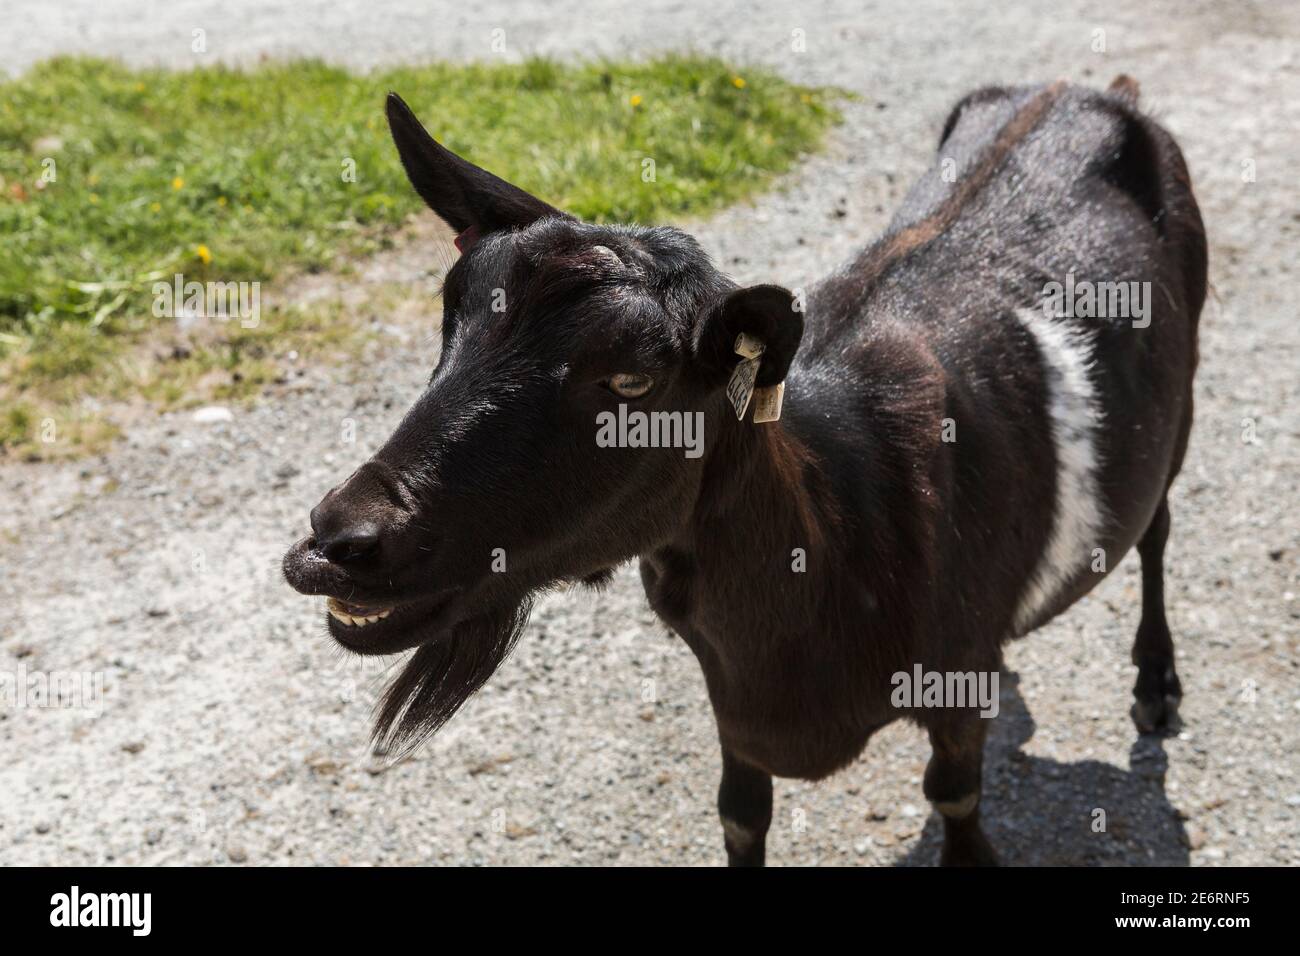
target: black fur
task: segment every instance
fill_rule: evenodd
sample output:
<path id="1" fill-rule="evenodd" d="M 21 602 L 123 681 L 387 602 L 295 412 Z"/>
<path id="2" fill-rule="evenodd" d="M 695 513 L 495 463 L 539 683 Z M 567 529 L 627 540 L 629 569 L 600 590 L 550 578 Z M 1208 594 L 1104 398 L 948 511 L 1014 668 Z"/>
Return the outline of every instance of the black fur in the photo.
<path id="1" fill-rule="evenodd" d="M 534 594 L 560 582 L 604 583 L 615 566 L 638 556 L 649 603 L 698 656 L 717 718 L 725 768 L 719 798 L 732 863 L 760 863 L 771 812 L 771 775 L 820 778 L 854 760 L 874 731 L 903 716 L 924 725 L 935 749 L 923 789 L 945 816 L 945 863 L 991 863 L 977 808 L 986 723 L 968 709 L 897 708 L 890 703 L 891 675 L 912 670 L 997 672 L 1003 644 L 1017 633 L 1016 608 L 1044 553 L 1060 499 L 1051 398 L 1060 381 L 1016 311 L 1042 307 L 1043 286 L 1073 271 L 1086 280 L 1150 282 L 1155 291 L 1148 328 L 1114 316 L 1078 324 L 1095 357 L 1090 376 L 1104 415 L 1097 440 L 1102 572 L 1082 562 L 1026 631 L 1078 600 L 1141 539 L 1145 603 L 1134 655 L 1139 671 L 1135 716 L 1144 730 L 1168 723 L 1180 693 L 1163 605 L 1161 557 L 1169 526 L 1166 491 L 1180 468 L 1190 428 L 1197 323 L 1205 293 L 1206 241 L 1182 156 L 1166 132 L 1136 109 L 1136 84 L 1124 77 L 1106 94 L 1065 86 L 981 89 L 960 102 L 944 125 L 935 165 L 918 180 L 886 234 L 814 288 L 801 315 L 791 294 L 774 285 L 741 289 L 715 269 L 692 238 L 675 229 L 591 226 L 574 220 L 436 145 L 399 100 L 389 102 L 394 138 L 414 187 L 461 236 L 464 253 L 445 277 L 442 356 L 427 387 L 382 450 L 312 512 L 313 532 L 286 555 L 285 574 L 298 590 L 392 612 L 364 628 L 329 621 L 333 636 L 363 654 L 419 648 L 385 699 L 377 732 L 384 741 L 408 745 L 440 726 L 510 651 Z M 699 459 L 672 448 L 596 448 L 595 419 L 623 402 L 643 411 L 702 413 L 707 441 Z M 765 342 L 759 385 L 786 384 L 785 414 L 779 423 L 739 422 L 724 395 L 738 330 Z M 654 380 L 645 397 L 619 399 L 611 382 L 627 372 Z"/>

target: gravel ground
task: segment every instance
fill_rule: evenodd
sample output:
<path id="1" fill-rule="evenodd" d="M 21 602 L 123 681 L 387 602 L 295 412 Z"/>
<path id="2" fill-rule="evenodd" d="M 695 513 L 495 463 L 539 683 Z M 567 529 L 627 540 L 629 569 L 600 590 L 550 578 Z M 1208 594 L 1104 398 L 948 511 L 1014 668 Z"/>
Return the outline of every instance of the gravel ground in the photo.
<path id="1" fill-rule="evenodd" d="M 1214 296 L 1203 317 L 1197 422 L 1185 470 L 1173 493 L 1168 603 L 1185 691 L 1183 732 L 1161 741 L 1138 738 L 1127 715 L 1133 674 L 1127 655 L 1138 617 L 1139 569 L 1134 555 L 1077 608 L 1009 650 L 1002 705 L 986 758 L 985 819 L 1006 861 L 1017 864 L 1300 864 L 1300 674 L 1297 669 L 1297 320 L 1294 304 L 1300 105 L 1297 5 L 1208 1 L 1006 3 L 986 12 L 955 2 L 797 4 L 752 0 L 740 10 L 673 0 L 375 4 L 373 0 L 287 4 L 9 0 L 0 59 L 12 71 L 57 52 L 79 51 L 176 64 L 306 53 L 360 65 L 432 57 L 490 57 L 491 30 L 504 28 L 508 51 L 584 56 L 694 47 L 859 92 L 831 146 L 762 200 L 698 225 L 699 237 L 737 279 L 803 285 L 878 230 L 930 153 L 948 106 L 974 85 L 1067 77 L 1100 85 L 1126 71 L 1185 148 L 1209 229 Z M 433 356 L 428 336 L 406 334 L 347 369 L 310 369 L 260 407 L 211 424 L 186 413 L 143 419 L 109 455 L 79 463 L 0 466 L 0 671 L 91 671 L 104 675 L 102 713 L 0 709 L 0 863 L 721 863 L 723 856 L 713 805 L 720 762 L 702 679 L 688 650 L 657 625 L 629 568 L 605 594 L 560 594 L 542 601 L 516 654 L 440 736 L 407 762 L 384 770 L 366 754 L 368 717 L 385 665 L 345 657 L 324 638 L 319 607 L 278 581 L 277 563 L 320 495 L 378 445 L 420 387 Z M 823 783 L 778 782 L 771 863 L 932 864 L 939 834 L 919 787 L 928 750 L 919 731 L 897 724 L 878 735 L 853 767 Z M 357 282 L 428 288 L 430 260 L 408 245 L 369 265 Z M 194 28 L 207 29 L 208 54 L 189 52 Z M 807 52 L 791 51 L 792 30 L 806 30 Z M 1107 811 L 1106 833 L 1092 832 L 1095 808 Z M 355 421 L 356 444 L 339 441 L 346 421 Z M 1253 160 L 1257 181 L 1242 182 L 1243 160 Z M 641 702 L 652 679 L 658 703 Z"/>

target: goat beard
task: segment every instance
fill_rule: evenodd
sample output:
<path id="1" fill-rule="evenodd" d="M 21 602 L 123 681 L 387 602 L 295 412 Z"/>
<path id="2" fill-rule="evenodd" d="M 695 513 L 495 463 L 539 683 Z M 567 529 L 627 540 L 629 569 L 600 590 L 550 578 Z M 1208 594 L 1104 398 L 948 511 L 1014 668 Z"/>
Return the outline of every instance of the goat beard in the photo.
<path id="1" fill-rule="evenodd" d="M 407 755 L 444 725 L 476 691 L 480 689 L 510 654 L 526 626 L 532 606 L 531 598 L 515 605 L 493 611 L 457 624 L 449 634 L 420 646 L 386 690 L 379 704 L 372 738 L 376 753 Z"/>

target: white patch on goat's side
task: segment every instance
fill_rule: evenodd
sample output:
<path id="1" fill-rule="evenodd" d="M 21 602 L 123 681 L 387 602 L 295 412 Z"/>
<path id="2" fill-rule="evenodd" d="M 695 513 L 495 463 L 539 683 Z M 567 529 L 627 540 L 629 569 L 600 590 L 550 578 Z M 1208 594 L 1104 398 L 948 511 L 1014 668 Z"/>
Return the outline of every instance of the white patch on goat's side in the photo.
<path id="1" fill-rule="evenodd" d="M 1020 598 L 1014 621 L 1017 634 L 1024 634 L 1070 581 L 1089 565 L 1105 517 L 1097 479 L 1099 464 L 1095 440 L 1102 417 L 1090 371 L 1094 362 L 1092 337 L 1073 320 L 1049 317 L 1042 309 L 1020 309 L 1016 316 L 1034 336 L 1042 359 L 1056 461 L 1056 485 L 1051 529 L 1044 551 Z"/>

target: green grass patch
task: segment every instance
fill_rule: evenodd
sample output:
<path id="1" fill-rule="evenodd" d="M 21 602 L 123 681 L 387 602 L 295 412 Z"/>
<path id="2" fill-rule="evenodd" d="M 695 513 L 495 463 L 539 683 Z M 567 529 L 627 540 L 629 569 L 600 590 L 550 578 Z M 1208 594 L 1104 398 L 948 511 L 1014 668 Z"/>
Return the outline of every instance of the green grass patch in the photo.
<path id="1" fill-rule="evenodd" d="M 559 64 L 541 59 L 520 64 L 426 65 L 359 74 L 314 62 L 267 64 L 254 69 L 137 70 L 104 60 L 60 57 L 0 85 L 0 332 L 2 448 L 33 396 L 19 394 L 52 379 L 88 378 L 119 353 L 121 344 L 151 335 L 152 286 L 181 271 L 187 280 L 268 281 L 290 270 L 335 269 L 378 247 L 420 203 L 403 175 L 383 117 L 384 94 L 397 90 L 445 145 L 559 206 L 590 220 L 652 223 L 699 215 L 754 193 L 818 144 L 837 117 L 833 92 L 799 87 L 761 69 L 739 70 L 711 57 L 672 56 L 642 63 Z"/>

